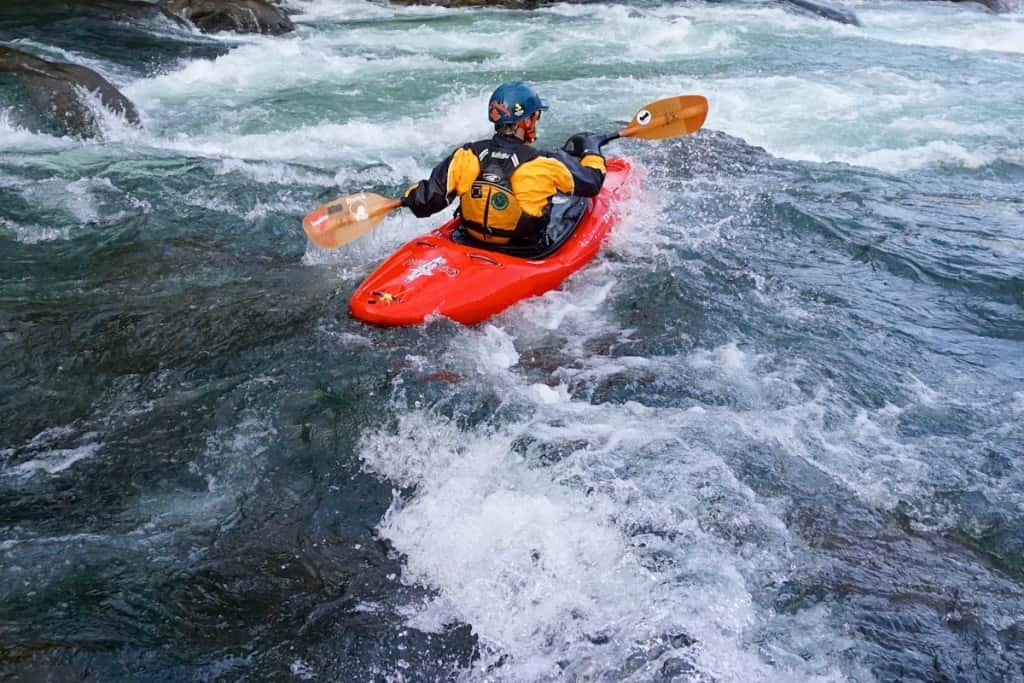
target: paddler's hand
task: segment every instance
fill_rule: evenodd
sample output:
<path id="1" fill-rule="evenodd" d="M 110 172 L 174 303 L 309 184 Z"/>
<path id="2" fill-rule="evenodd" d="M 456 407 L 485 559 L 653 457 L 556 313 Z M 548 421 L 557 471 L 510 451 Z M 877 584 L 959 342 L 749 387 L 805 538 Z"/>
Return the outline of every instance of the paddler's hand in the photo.
<path id="1" fill-rule="evenodd" d="M 420 183 L 416 182 L 408 188 L 400 199 L 402 207 L 412 209 L 413 193 L 419 187 Z"/>
<path id="2" fill-rule="evenodd" d="M 588 132 L 583 132 L 572 136 L 567 140 L 562 149 L 567 153 L 578 158 L 582 157 L 589 154 L 601 155 L 601 147 L 604 142 L 604 136 L 599 134 Z"/>

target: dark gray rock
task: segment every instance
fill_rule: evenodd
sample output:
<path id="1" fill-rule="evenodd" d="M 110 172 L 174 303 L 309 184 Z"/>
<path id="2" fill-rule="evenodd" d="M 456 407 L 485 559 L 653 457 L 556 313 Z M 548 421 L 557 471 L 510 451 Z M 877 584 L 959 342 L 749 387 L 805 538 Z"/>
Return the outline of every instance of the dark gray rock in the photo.
<path id="1" fill-rule="evenodd" d="M 813 2 L 810 0 L 781 0 L 784 2 L 821 17 L 834 21 L 845 24 L 857 26 L 861 26 L 861 23 L 855 14 L 850 10 L 843 8 L 838 8 L 819 2 Z"/>
<path id="2" fill-rule="evenodd" d="M 660 678 L 664 680 L 675 680 L 685 677 L 688 679 L 692 678 L 691 674 L 695 674 L 695 670 L 692 663 L 682 658 L 669 658 L 664 661 L 660 670 Z"/>
<path id="3" fill-rule="evenodd" d="M 163 18 L 187 28 L 188 23 L 152 1 L 142 0 L 3 0 L 4 4 L 3 10 L 10 13 L 33 14 L 97 17 L 132 22 L 146 21 L 155 18 Z"/>
<path id="4" fill-rule="evenodd" d="M 220 41 L 211 41 L 197 37 L 192 25 L 153 3 L 140 0 L 0 0 L 0 43 L 17 39 L 27 45 L 38 44 L 59 50 L 90 55 L 117 68 L 118 73 L 138 78 L 171 69 L 187 59 L 215 58 L 227 51 L 228 45 Z M 57 53 L 47 50 L 37 52 L 41 57 L 59 61 L 75 61 L 75 57 L 62 57 Z"/>
<path id="5" fill-rule="evenodd" d="M 975 2 L 984 6 L 992 12 L 995 13 L 1004 13 L 1009 12 L 1011 8 L 1008 3 L 1003 0 L 953 0 L 957 2 Z"/>
<path id="6" fill-rule="evenodd" d="M 109 16 L 117 19 L 128 20 L 149 19 L 157 16 L 161 16 L 181 25 L 187 25 L 184 21 L 156 3 L 142 0 L 39 0 L 43 2 L 47 1 L 53 4 L 61 4 L 98 14 Z"/>
<path id="7" fill-rule="evenodd" d="M 191 23 L 204 32 L 231 31 L 241 33 L 259 33 L 273 35 L 278 35 L 294 30 L 294 25 L 283 9 L 265 0 L 159 0 L 160 6 L 165 10 Z"/>
<path id="8" fill-rule="evenodd" d="M 90 93 L 97 97 L 104 107 L 120 115 L 133 124 L 139 124 L 139 116 L 134 104 L 104 78 L 94 71 L 79 65 L 46 61 L 27 53 L 0 44 L 0 72 L 16 73 L 21 78 L 31 102 L 40 113 L 54 121 L 68 134 L 88 137 L 98 133 L 98 122 L 93 111 L 83 93 Z"/>

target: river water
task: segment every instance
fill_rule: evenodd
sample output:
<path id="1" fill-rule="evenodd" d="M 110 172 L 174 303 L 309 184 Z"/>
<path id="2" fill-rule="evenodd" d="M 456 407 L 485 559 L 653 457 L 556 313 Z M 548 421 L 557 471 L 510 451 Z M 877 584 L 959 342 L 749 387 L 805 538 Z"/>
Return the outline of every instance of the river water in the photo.
<path id="1" fill-rule="evenodd" d="M 768 5 L 660 3 L 556 5 L 530 12 L 396 8 L 353 0 L 298 1 L 297 31 L 284 37 L 200 36 L 164 23 L 113 23 L 23 10 L 0 19 L 0 39 L 50 59 L 77 61 L 101 72 L 139 106 L 143 131 L 107 116 L 99 139 L 83 141 L 30 130 L 9 82 L 0 101 L 0 679 L 12 680 L 165 681 L 259 680 L 668 681 L 1024 681 L 1024 14 L 990 15 L 974 4 L 851 2 L 864 27 L 845 26 Z M 602 254 L 561 288 L 472 328 L 440 320 L 412 329 L 375 329 L 347 317 L 347 297 L 380 260 L 437 222 L 396 214 L 370 236 L 332 253 L 309 247 L 298 224 L 306 211 L 347 191 L 398 192 L 459 143 L 487 135 L 486 98 L 499 81 L 527 79 L 551 102 L 539 143 L 553 148 L 577 130 L 613 130 L 647 100 L 698 92 L 712 103 L 705 131 L 673 142 L 619 141 L 605 151 L 627 157 L 646 174 Z"/>

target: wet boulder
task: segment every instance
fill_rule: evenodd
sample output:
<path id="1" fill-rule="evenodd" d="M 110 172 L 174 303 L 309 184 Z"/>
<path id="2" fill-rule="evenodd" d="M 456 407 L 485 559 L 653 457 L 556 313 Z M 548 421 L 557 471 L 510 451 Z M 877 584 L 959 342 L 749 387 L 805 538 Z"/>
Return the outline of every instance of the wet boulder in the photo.
<path id="1" fill-rule="evenodd" d="M 134 104 L 104 78 L 94 71 L 79 65 L 47 61 L 16 49 L 0 45 L 0 72 L 13 73 L 20 77 L 30 101 L 38 112 L 58 125 L 65 134 L 87 137 L 97 134 L 99 127 L 93 102 L 97 102 L 135 125 L 139 124 L 139 116 Z"/>
<path id="2" fill-rule="evenodd" d="M 154 17 L 162 17 L 181 25 L 187 25 L 184 21 L 156 3 L 143 0 L 34 0 L 35 4 L 46 5 L 62 5 L 74 10 L 128 21 L 150 19 Z"/>
<path id="3" fill-rule="evenodd" d="M 229 49 L 218 41 L 174 40 L 173 33 L 190 34 L 195 30 L 192 25 L 155 4 L 141 0 L 0 0 L 0 41 L 17 38 L 27 46 L 38 45 L 53 49 L 85 53 L 103 62 L 117 65 L 121 73 L 130 73 L 138 77 L 173 68 L 184 58 L 215 58 Z M 48 50 L 40 56 L 61 61 L 78 61 L 73 58 L 60 57 Z"/>
<path id="4" fill-rule="evenodd" d="M 188 21 L 204 32 L 231 31 L 241 33 L 255 33 L 278 35 L 294 30 L 294 25 L 282 8 L 265 0 L 159 0 L 159 5 L 167 11 L 180 18 Z"/>
<path id="5" fill-rule="evenodd" d="M 161 17 L 180 25 L 187 26 L 186 22 L 172 14 L 154 2 L 147 0 L 4 0 L 5 8 L 12 14 L 46 16 L 91 16 L 130 22 L 143 21 Z"/>

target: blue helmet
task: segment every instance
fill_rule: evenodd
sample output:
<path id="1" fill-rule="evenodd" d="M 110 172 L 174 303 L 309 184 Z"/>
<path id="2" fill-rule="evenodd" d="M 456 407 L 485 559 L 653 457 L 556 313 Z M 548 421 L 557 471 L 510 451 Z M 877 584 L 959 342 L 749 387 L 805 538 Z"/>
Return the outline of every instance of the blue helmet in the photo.
<path id="1" fill-rule="evenodd" d="M 511 82 L 500 85 L 491 95 L 488 107 L 490 121 L 496 125 L 511 124 L 528 118 L 536 112 L 548 109 L 547 103 L 541 99 L 531 87 L 521 82 Z"/>

